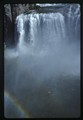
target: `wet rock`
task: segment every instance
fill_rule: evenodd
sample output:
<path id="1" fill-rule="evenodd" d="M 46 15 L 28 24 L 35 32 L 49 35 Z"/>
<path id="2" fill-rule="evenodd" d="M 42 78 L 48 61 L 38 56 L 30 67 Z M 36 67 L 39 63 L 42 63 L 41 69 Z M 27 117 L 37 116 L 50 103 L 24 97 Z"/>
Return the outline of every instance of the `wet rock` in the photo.
<path id="1" fill-rule="evenodd" d="M 15 46 L 17 44 L 18 40 L 17 38 L 19 37 L 15 37 L 16 33 L 18 36 L 18 34 L 15 27 L 15 20 L 18 15 L 22 13 L 24 13 L 24 12 L 29 10 L 29 5 L 27 4 L 5 4 L 4 7 L 4 42 L 6 45 L 6 47 Z"/>

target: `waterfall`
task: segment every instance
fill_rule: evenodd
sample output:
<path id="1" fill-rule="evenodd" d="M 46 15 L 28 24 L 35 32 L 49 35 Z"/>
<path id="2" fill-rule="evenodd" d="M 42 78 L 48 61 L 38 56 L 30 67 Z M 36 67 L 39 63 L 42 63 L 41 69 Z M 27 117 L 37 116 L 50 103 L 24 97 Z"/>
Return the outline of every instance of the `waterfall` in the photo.
<path id="1" fill-rule="evenodd" d="M 29 39 L 30 39 L 30 41 L 32 44 L 36 44 L 36 42 L 38 42 L 37 40 L 34 40 L 37 39 L 37 37 L 43 37 L 44 36 L 47 35 L 48 38 L 47 39 L 47 43 L 48 43 L 49 39 L 48 39 L 50 36 L 51 35 L 52 38 L 53 38 L 52 43 L 53 41 L 56 41 L 57 36 L 59 38 L 60 37 L 60 38 L 63 38 L 65 36 L 65 23 L 64 23 L 65 21 L 64 21 L 64 16 L 61 13 L 49 13 L 49 14 L 47 14 L 45 13 L 43 14 L 43 13 L 38 14 L 38 13 L 32 13 L 28 15 L 24 15 L 23 14 L 17 17 L 17 28 L 18 28 L 18 31 L 20 33 L 20 37 L 19 37 L 19 47 L 23 43 L 24 39 L 23 38 L 24 37 L 24 32 L 25 32 L 26 28 L 25 26 L 27 25 L 27 23 L 29 23 L 29 28 L 27 27 L 27 29 L 29 29 L 29 30 L 27 30 L 27 33 L 25 34 L 25 37 L 28 34 L 28 31 L 29 31 Z M 46 40 L 45 39 L 43 40 L 40 39 L 40 41 L 39 42 L 46 42 Z M 39 36 L 39 34 L 38 34 L 39 32 L 42 31 L 42 33 L 40 33 L 41 36 Z M 27 41 L 28 41 L 28 37 L 27 37 Z M 50 30 L 53 29 L 53 31 Z M 61 34 L 59 33 L 61 31 Z M 49 35 L 49 33 L 51 34 Z M 41 34 L 43 34 L 43 36 Z M 52 37 L 52 35 L 54 36 Z M 44 44 L 44 43 L 41 43 Z M 39 30 L 41 30 L 39 31 Z M 52 32 L 54 32 L 52 33 Z M 37 33 L 38 32 L 38 33 Z M 37 35 L 37 36 L 36 35 Z M 54 38 L 53 37 L 54 37 Z M 44 41 L 45 40 L 45 41 Z"/>
<path id="2" fill-rule="evenodd" d="M 69 37 L 69 40 L 77 39 L 77 38 L 75 38 L 80 36 L 80 24 L 79 26 L 80 19 L 80 15 L 79 13 L 80 7 L 77 3 L 77 7 L 72 5 L 70 5 L 69 10 L 66 16 L 60 12 L 50 13 L 37 13 L 23 14 L 19 15 L 16 20 L 18 32 L 20 33 L 18 45 L 20 50 L 21 48 L 22 50 L 24 43 L 26 47 L 26 45 L 28 45 L 32 47 L 33 45 L 33 48 L 37 49 L 38 47 L 43 49 L 48 46 L 53 45 L 52 48 L 55 44 L 55 46 L 60 42 L 67 42 Z M 64 19 L 68 18 L 67 19 L 67 20 Z"/>
<path id="3" fill-rule="evenodd" d="M 23 110 L 22 111 L 28 114 L 30 113 L 29 117 L 35 118 L 66 117 L 79 117 L 80 115 L 80 5 L 78 4 L 37 4 L 42 10 L 39 11 L 37 10 L 32 11 L 28 13 L 23 13 L 16 17 L 16 23 L 17 31 L 19 35 L 18 42 L 16 48 L 17 49 L 5 49 L 5 84 L 5 89 L 10 97 L 9 98 L 15 98 L 15 100 L 17 100 L 19 104 L 15 104 L 14 106 L 23 106 Z M 7 111 L 6 105 L 7 107 L 9 104 L 9 110 L 12 114 L 10 115 L 14 116 L 13 109 L 12 107 L 10 108 L 11 105 L 10 100 L 5 97 L 5 111 Z M 9 116 L 10 113 L 6 112 L 5 113 L 9 114 L 5 116 Z M 16 116 L 21 117 L 21 115 L 16 114 Z M 46 10 L 50 11 L 48 12 L 44 11 Z M 14 104 L 14 102 L 11 103 Z"/>
<path id="4" fill-rule="evenodd" d="M 80 7 L 77 3 L 76 5 L 71 4 L 73 5 L 68 4 L 70 5 L 63 8 L 63 12 L 59 11 L 60 12 L 39 13 L 35 11 L 28 14 L 22 14 L 18 16 L 17 15 L 16 21 L 17 25 L 17 29 L 20 35 L 19 34 L 19 39 L 17 47 L 19 57 L 18 58 L 18 65 L 20 68 L 20 70 L 24 68 L 27 72 L 29 67 L 33 75 L 38 81 L 38 79 L 43 79 L 42 76 L 47 79 L 48 78 L 49 78 L 48 72 L 49 74 L 50 72 L 51 76 L 55 76 L 58 74 L 63 74 L 63 68 L 65 74 L 74 74 L 72 75 L 80 74 L 80 65 L 79 67 L 80 61 L 80 48 L 79 50 L 80 42 Z M 20 72 L 18 69 L 17 78 L 18 79 L 18 74 L 20 74 Z M 28 67 L 27 67 L 25 63 L 27 63 L 28 66 Z M 22 68 L 22 64 L 24 64 L 24 65 Z M 72 61 L 71 63 L 68 61 Z M 37 76 L 34 75 L 37 74 Z M 20 81 L 19 80 L 15 80 L 18 81 Z M 34 70 L 35 68 L 35 72 Z"/>

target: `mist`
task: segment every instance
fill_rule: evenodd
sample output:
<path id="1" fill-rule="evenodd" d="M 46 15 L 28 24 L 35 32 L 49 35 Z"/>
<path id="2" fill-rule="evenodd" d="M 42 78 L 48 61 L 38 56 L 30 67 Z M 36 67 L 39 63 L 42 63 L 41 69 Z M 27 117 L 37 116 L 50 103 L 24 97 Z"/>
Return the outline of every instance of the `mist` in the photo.
<path id="1" fill-rule="evenodd" d="M 18 43 L 16 47 L 12 49 L 7 48 L 4 55 L 5 61 L 5 90 L 7 91 L 15 97 L 21 104 L 24 108 L 27 113 L 29 113 L 30 117 L 34 118 L 35 117 L 49 117 L 79 117 L 80 113 L 80 24 L 80 16 L 77 12 L 73 12 L 71 8 L 71 13 L 69 12 L 66 16 L 61 13 L 57 12 L 58 13 L 31 13 L 27 15 L 26 14 L 22 14 L 18 16 L 17 15 L 16 22 L 17 30 L 19 34 L 19 38 Z M 72 17 L 72 13 L 73 15 L 75 17 Z M 69 7 L 72 8 L 72 5 Z"/>

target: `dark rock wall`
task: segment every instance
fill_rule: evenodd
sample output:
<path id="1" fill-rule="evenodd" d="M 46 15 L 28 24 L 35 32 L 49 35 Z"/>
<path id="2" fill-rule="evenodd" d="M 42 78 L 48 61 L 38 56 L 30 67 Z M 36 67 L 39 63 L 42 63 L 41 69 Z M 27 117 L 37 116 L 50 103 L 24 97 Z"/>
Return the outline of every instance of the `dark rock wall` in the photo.
<path id="1" fill-rule="evenodd" d="M 27 12 L 30 10 L 28 9 L 33 9 L 33 5 L 34 7 L 33 3 L 32 5 L 26 4 L 5 4 L 4 7 L 4 42 L 6 45 L 6 47 L 13 46 L 15 45 L 17 41 L 16 42 L 15 33 L 16 35 L 15 31 L 16 27 L 15 29 L 15 20 L 18 15 L 22 13 Z"/>

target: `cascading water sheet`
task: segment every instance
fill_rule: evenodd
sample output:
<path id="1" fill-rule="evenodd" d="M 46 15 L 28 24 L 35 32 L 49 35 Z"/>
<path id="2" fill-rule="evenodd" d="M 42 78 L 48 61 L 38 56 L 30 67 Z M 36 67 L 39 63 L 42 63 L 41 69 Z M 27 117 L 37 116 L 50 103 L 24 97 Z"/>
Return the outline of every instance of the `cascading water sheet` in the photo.
<path id="1" fill-rule="evenodd" d="M 37 11 L 29 13 L 30 14 L 22 14 L 18 16 L 17 16 L 16 20 L 17 32 L 19 33 L 19 37 L 17 45 L 15 49 L 16 50 L 5 50 L 5 57 L 4 55 L 5 61 L 5 91 L 9 91 L 7 92 L 14 97 L 22 105 L 25 112 L 32 118 L 43 118 L 70 117 L 79 117 L 80 115 L 80 5 L 78 4 L 67 4 L 63 5 L 62 11 L 53 12 L 45 13 L 38 13 Z M 4 113 L 6 117 L 10 117 L 9 114 Z M 57 4 L 53 4 L 53 6 L 57 7 Z M 46 4 L 45 7 L 50 5 Z M 21 117 L 19 113 L 18 117 Z M 38 5 L 42 7 L 39 3 Z M 45 6 L 42 3 L 43 7 Z M 24 117 L 26 116 L 21 116 Z"/>

